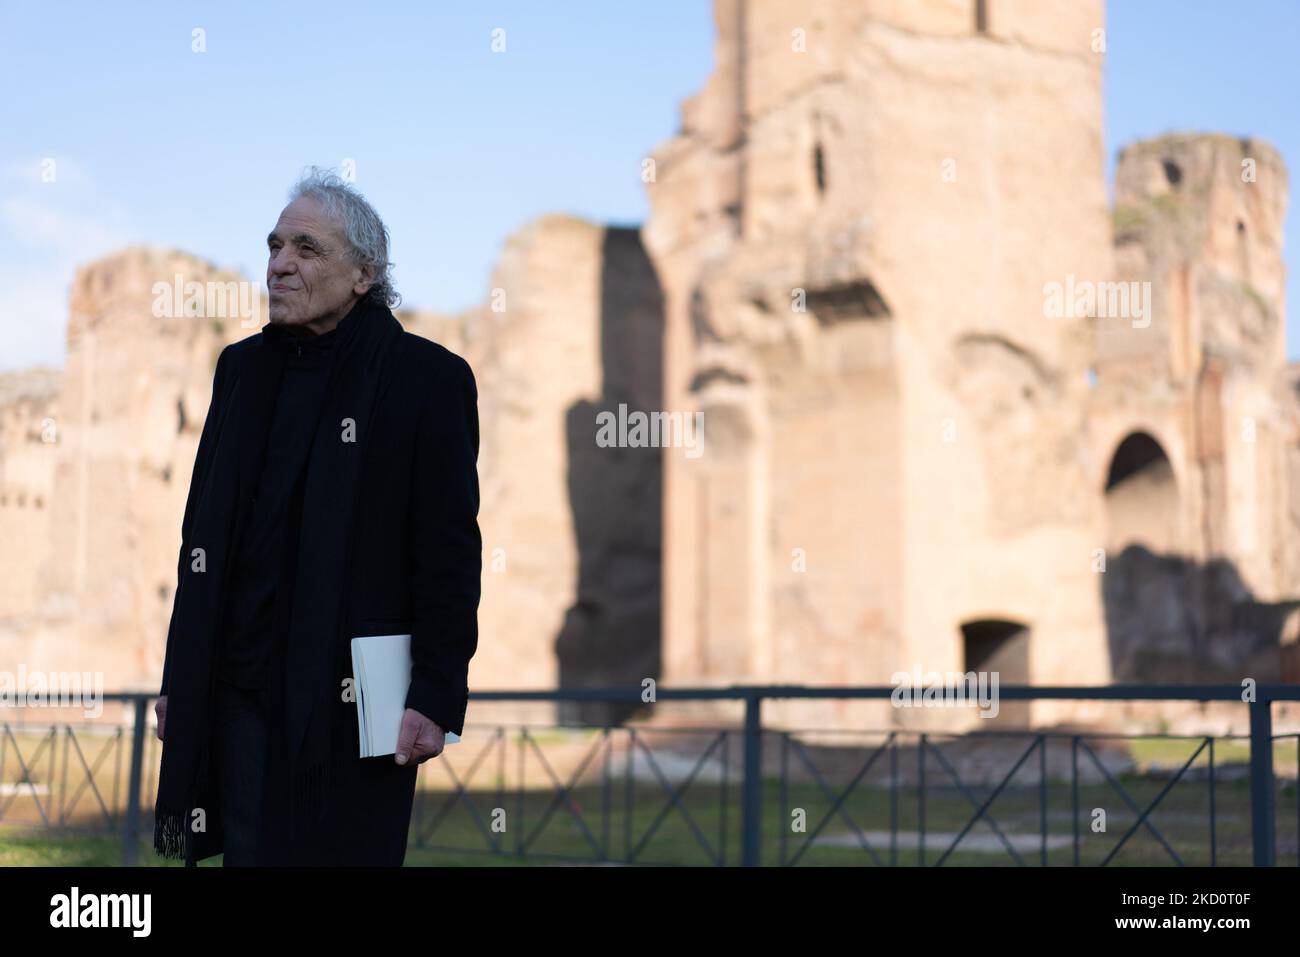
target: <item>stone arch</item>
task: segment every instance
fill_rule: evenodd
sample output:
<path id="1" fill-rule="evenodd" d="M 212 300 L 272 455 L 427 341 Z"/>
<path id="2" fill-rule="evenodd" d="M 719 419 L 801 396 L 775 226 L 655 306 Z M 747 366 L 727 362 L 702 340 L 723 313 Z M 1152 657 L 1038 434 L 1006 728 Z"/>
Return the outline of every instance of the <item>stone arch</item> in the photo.
<path id="1" fill-rule="evenodd" d="M 1139 544 L 1156 554 L 1171 554 L 1181 550 L 1179 489 L 1172 463 L 1162 444 L 1149 432 L 1137 430 L 1130 432 L 1120 441 L 1111 457 L 1104 490 L 1107 552 L 1117 553 L 1129 545 Z"/>

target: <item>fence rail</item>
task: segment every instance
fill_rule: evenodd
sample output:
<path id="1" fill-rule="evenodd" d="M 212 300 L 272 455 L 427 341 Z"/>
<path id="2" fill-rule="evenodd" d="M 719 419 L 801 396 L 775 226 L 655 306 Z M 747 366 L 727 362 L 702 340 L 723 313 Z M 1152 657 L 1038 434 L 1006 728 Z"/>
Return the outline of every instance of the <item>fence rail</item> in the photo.
<path id="1" fill-rule="evenodd" d="M 837 793 L 820 772 L 796 732 L 763 728 L 762 705 L 771 700 L 890 699 L 893 687 L 735 686 L 725 688 L 659 688 L 655 701 L 732 701 L 744 706 L 743 722 L 738 730 L 671 728 L 673 735 L 698 734 L 707 744 L 688 776 L 675 786 L 663 773 L 647 740 L 657 729 L 612 726 L 597 730 L 596 743 L 566 786 L 552 770 L 535 735 L 522 727 L 511 850 L 481 813 L 470 791 L 470 779 L 491 752 L 499 757 L 498 783 L 504 780 L 507 745 L 504 725 L 477 737 L 485 744 L 462 781 L 447 760 L 426 763 L 445 767 L 455 786 L 431 821 L 418 803 L 412 827 L 415 846 L 444 848 L 430 841 L 454 805 L 467 807 L 487 853 L 545 857 L 532 847 L 560 808 L 573 819 L 592 861 L 639 863 L 655 834 L 671 814 L 683 821 L 709 863 L 727 865 L 728 807 L 732 738 L 740 736 L 740 865 L 759 866 L 763 852 L 763 760 L 765 738 L 779 741 L 779 807 L 790 814 L 791 758 L 832 807 L 808 830 L 796 832 L 780 823 L 778 864 L 791 866 L 805 859 L 834 819 L 848 822 L 850 837 L 873 864 L 899 864 L 912 856 L 900 844 L 903 807 L 913 818 L 917 865 L 949 863 L 981 823 L 1016 864 L 1049 863 L 1049 751 L 1069 749 L 1072 864 L 1081 864 L 1081 766 L 1090 768 L 1136 818 L 1100 863 L 1106 866 L 1139 834 L 1147 835 L 1177 866 L 1186 863 L 1154 819 L 1159 806 L 1202 756 L 1208 760 L 1206 834 L 1209 864 L 1219 864 L 1216 737 L 1184 737 L 1195 750 L 1144 807 L 1100 758 L 1092 745 L 1099 739 L 1131 737 L 1172 739 L 1180 736 L 1083 734 L 1039 731 L 944 734 L 891 730 L 869 733 L 884 739 L 872 748 L 847 787 Z M 56 784 L 58 726 L 47 726 L 35 755 L 25 756 L 10 722 L 0 723 L 0 782 L 8 782 L 7 767 L 15 768 L 19 783 L 0 797 L 0 825 L 25 785 L 45 828 L 66 827 L 71 812 L 84 800 L 97 804 L 102 827 L 122 834 L 123 864 L 137 863 L 143 830 L 145 777 L 156 742 L 148 720 L 152 693 L 111 693 L 101 699 L 131 706 L 131 724 L 113 728 L 98 753 L 88 756 L 71 724 L 63 726 L 62 774 Z M 1300 686 L 1259 686 L 1247 702 L 1240 687 L 1209 685 L 1121 685 L 1101 687 L 1001 687 L 999 700 L 1233 702 L 1248 708 L 1249 806 L 1251 860 L 1257 867 L 1277 864 L 1278 848 L 1274 746 L 1299 735 L 1273 735 L 1272 704 L 1300 700 Z M 943 747 L 1000 736 L 1028 741 L 1013 765 L 984 796 L 955 767 Z M 480 702 L 536 702 L 641 703 L 640 687 L 476 692 L 469 697 Z M 1037 815 L 1038 834 L 1009 833 L 993 815 L 993 803 L 1010 792 L 1011 781 L 1026 768 L 1037 772 L 1036 800 L 1021 813 Z M 853 818 L 849 801 L 876 767 L 888 767 L 887 786 L 882 787 L 889 821 L 886 833 L 864 831 Z M 716 834 L 712 835 L 682 799 L 710 760 L 720 772 Z M 530 753 L 547 774 L 553 799 L 537 823 L 526 818 L 523 774 Z M 639 757 L 668 800 L 643 828 L 636 821 L 634 770 Z M 602 753 L 598 835 L 574 798 L 577 777 Z M 622 854 L 612 841 L 613 757 L 617 738 L 625 755 Z M 948 833 L 926 827 L 940 789 L 948 789 L 970 816 L 950 819 Z M 116 760 L 108 800 L 95 780 L 110 755 Z M 119 809 L 123 749 L 130 733 L 125 809 Z M 33 773 L 45 759 L 50 783 L 43 803 Z M 74 760 L 84 778 L 73 791 L 67 775 Z M 1297 860 L 1300 864 L 1300 797 L 1297 793 Z M 499 783 L 497 808 L 508 804 Z M 1297 741 L 1297 776 L 1300 783 L 1300 745 Z M 904 768 L 914 777 L 910 785 L 903 782 Z M 444 754 L 460 758 L 459 748 Z"/>

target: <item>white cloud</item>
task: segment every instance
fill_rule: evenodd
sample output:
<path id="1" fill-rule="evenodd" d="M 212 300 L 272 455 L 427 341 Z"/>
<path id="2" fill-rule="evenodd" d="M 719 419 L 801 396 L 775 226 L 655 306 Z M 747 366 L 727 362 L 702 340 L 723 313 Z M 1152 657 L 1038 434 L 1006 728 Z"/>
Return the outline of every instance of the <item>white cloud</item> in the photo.
<path id="1" fill-rule="evenodd" d="M 76 258 L 87 258 L 101 255 L 126 242 L 124 235 L 91 217 L 62 209 L 55 205 L 25 197 L 8 198 L 0 206 L 0 217 L 19 244 L 31 247 L 42 246 L 59 254 Z"/>
<path id="2" fill-rule="evenodd" d="M 62 364 L 64 354 L 68 288 L 78 266 L 128 244 L 128 236 L 115 224 L 129 221 L 124 207 L 98 190 L 86 170 L 73 160 L 57 159 L 56 181 L 49 183 L 41 181 L 41 157 L 0 167 L 0 178 L 8 195 L 0 204 L 0 369 L 10 370 L 36 364 Z"/>

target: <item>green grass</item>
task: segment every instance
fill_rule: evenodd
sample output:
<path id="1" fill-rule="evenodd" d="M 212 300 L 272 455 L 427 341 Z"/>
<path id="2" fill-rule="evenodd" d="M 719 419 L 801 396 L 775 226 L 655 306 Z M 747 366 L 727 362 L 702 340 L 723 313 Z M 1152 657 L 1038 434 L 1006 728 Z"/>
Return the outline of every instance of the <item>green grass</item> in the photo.
<path id="1" fill-rule="evenodd" d="M 1141 769 L 1156 766 L 1177 769 L 1199 748 L 1203 739 L 1195 738 L 1190 739 L 1143 737 L 1130 739 L 1128 743 L 1130 754 Z M 1250 752 L 1249 742 L 1245 739 L 1214 739 L 1215 765 L 1248 764 Z M 1274 761 L 1276 769 L 1295 769 L 1297 765 L 1297 738 L 1281 738 L 1274 742 Z M 1208 746 L 1193 762 L 1192 767 L 1206 767 L 1210 764 Z"/>
<path id="2" fill-rule="evenodd" d="M 119 835 L 103 834 L 86 835 L 57 830 L 35 832 L 6 830 L 0 832 L 0 867 L 44 866 L 95 867 L 120 866 L 122 858 L 122 839 Z M 180 862 L 165 860 L 145 851 L 144 844 L 138 858 L 138 863 L 147 866 L 183 866 Z"/>

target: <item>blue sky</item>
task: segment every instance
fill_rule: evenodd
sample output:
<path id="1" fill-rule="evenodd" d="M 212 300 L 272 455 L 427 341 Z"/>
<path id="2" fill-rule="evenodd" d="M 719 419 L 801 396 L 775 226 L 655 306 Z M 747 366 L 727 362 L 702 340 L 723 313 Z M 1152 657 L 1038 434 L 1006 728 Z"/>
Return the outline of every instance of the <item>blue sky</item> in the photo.
<path id="1" fill-rule="evenodd" d="M 355 160 L 358 184 L 385 217 L 393 236 L 397 283 L 410 307 L 454 311 L 481 301 L 504 238 L 537 215 L 556 210 L 616 224 L 639 224 L 648 214 L 638 163 L 678 127 L 678 102 L 698 90 L 712 68 L 714 27 L 707 0 L 666 0 L 657 4 L 512 2 L 379 4 L 319 2 L 307 7 L 259 3 L 20 4 L 0 2 L 0 370 L 62 362 L 67 290 L 74 265 L 133 242 L 179 247 L 261 279 L 265 269 L 264 238 L 302 166 Z M 1212 130 L 1261 136 L 1279 148 L 1293 171 L 1300 167 L 1300 114 L 1292 100 L 1300 84 L 1294 38 L 1300 35 L 1300 1 L 1256 0 L 1247 8 L 1211 0 L 1109 0 L 1106 121 L 1109 178 L 1118 145 L 1171 130 Z M 1300 302 L 1295 203 L 1288 217 L 1289 302 Z M 56 183 L 40 183 L 40 163 L 49 156 L 58 161 Z M 205 29 L 207 53 L 191 52 L 191 30 Z M 1299 321 L 1289 330 L 1289 355 L 1300 358 Z M 505 28 L 506 53 L 489 48 L 494 28 Z"/>

